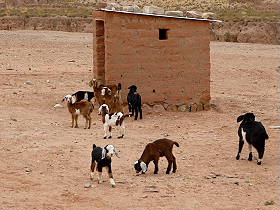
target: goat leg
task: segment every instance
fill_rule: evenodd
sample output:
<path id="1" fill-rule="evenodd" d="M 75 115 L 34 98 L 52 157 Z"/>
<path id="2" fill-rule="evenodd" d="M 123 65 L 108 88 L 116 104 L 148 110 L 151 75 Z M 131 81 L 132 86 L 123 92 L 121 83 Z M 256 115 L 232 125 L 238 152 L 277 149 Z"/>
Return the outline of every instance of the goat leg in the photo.
<path id="1" fill-rule="evenodd" d="M 154 166 L 155 164 L 154 174 L 158 174 L 158 169 L 159 171 L 158 164 L 158 159 L 154 159 L 156 160 L 153 160 Z"/>
<path id="2" fill-rule="evenodd" d="M 239 143 L 239 148 L 238 153 L 236 157 L 236 160 L 239 160 L 240 159 L 240 155 L 244 144 L 244 142 L 242 138 L 240 138 Z"/>
<path id="3" fill-rule="evenodd" d="M 112 171 L 111 166 L 110 164 L 107 168 L 108 172 L 109 180 L 113 188 L 114 187 L 116 186 L 115 181 L 114 182 Z"/>
<path id="4" fill-rule="evenodd" d="M 250 144 L 248 144 L 249 154 L 248 161 L 252 161 L 253 156 L 252 153 L 252 145 Z"/>

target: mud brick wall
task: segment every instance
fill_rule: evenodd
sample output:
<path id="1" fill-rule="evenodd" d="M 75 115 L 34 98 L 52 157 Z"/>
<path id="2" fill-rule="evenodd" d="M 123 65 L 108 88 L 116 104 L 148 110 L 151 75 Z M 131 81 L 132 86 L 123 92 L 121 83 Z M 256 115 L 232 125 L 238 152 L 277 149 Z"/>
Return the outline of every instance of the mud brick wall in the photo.
<path id="1" fill-rule="evenodd" d="M 205 21 L 183 20 L 179 19 L 109 12 L 97 11 L 93 15 L 96 20 L 104 20 L 104 50 L 105 58 L 101 56 L 98 60 L 102 46 L 98 32 L 103 29 L 97 28 L 94 33 L 94 77 L 101 80 L 104 75 L 105 84 L 114 84 L 121 82 L 123 89 L 123 98 L 126 99 L 127 87 L 133 84 L 137 85 L 142 96 L 143 103 L 152 104 L 168 104 L 183 105 L 207 103 L 210 99 L 210 27 L 209 22 Z M 168 40 L 159 40 L 159 29 L 167 29 Z M 103 75 L 102 70 L 102 62 L 104 62 L 105 71 Z M 95 22 L 95 29 L 99 22 Z"/>

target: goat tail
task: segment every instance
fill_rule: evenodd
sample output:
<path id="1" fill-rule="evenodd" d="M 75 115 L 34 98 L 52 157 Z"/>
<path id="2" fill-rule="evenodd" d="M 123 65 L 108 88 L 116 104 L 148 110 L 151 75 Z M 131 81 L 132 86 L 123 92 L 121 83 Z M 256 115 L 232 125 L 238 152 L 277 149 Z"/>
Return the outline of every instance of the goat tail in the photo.
<path id="1" fill-rule="evenodd" d="M 178 147 L 179 147 L 179 144 L 177 142 L 173 141 L 174 144 Z"/>
<path id="2" fill-rule="evenodd" d="M 124 117 L 122 118 L 131 117 L 131 115 L 130 114 L 126 114 L 122 116 Z"/>
<path id="3" fill-rule="evenodd" d="M 97 148 L 96 147 L 95 143 L 94 145 L 93 143 L 93 149 Z"/>

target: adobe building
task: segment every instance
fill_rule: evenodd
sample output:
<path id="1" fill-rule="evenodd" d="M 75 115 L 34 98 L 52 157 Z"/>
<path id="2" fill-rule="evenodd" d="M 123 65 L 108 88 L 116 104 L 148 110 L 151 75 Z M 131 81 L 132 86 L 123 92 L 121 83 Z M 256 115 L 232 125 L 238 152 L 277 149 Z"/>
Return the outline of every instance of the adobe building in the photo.
<path id="1" fill-rule="evenodd" d="M 94 20 L 93 41 L 93 77 L 104 84 L 116 84 L 120 82 L 122 85 L 122 97 L 125 101 L 128 91 L 127 87 L 134 84 L 138 87 L 138 91 L 142 97 L 142 102 L 150 105 L 161 104 L 166 108 L 173 107 L 172 110 L 184 105 L 186 110 L 190 111 L 207 109 L 209 107 L 210 91 L 210 23 L 217 20 L 212 20 L 170 16 L 109 10 L 107 9 L 101 9 L 93 13 Z"/>

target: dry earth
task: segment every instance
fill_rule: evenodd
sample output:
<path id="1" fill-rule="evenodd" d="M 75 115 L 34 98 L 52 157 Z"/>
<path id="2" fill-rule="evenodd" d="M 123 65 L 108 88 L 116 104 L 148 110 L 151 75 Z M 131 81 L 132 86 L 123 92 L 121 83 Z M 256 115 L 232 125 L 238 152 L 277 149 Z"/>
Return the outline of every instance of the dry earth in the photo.
<path id="1" fill-rule="evenodd" d="M 84 33 L 49 32 L 45 31 L 0 31 L 0 85 L 1 89 L 0 118 L 0 157 L 1 161 L 0 170 L 0 209 L 7 209 L 279 209 L 279 130 L 268 128 L 272 125 L 279 125 L 279 46 L 273 45 L 227 43 L 211 42 L 211 61 L 212 65 L 211 82 L 212 101 L 215 106 L 212 110 L 195 113 L 185 113 L 169 112 L 148 114 L 144 112 L 144 119 L 140 121 L 126 120 L 127 131 L 125 138 L 121 140 L 115 138 L 115 130 L 111 140 L 102 139 L 103 133 L 101 121 L 95 108 L 93 129 L 83 130 L 84 119 L 80 119 L 80 128 L 76 129 L 70 128 L 70 115 L 66 108 L 54 109 L 53 105 L 60 102 L 64 95 L 82 89 L 89 89 L 86 82 L 91 78 L 92 58 L 92 35 Z M 265 124 L 270 138 L 267 142 L 265 157 L 262 165 L 258 166 L 255 160 L 251 162 L 247 161 L 248 150 L 246 144 L 240 161 L 235 160 L 238 144 L 236 116 L 248 111 L 253 111 L 259 120 Z M 160 174 L 153 175 L 153 163 L 146 175 L 136 176 L 132 164 L 140 157 L 145 144 L 167 135 L 181 144 L 173 150 L 177 158 L 178 172 L 167 176 L 164 172 L 168 164 L 164 158 L 160 162 Z M 89 180 L 90 153 L 93 143 L 101 146 L 112 143 L 121 150 L 120 158 L 113 158 L 113 171 L 117 184 L 116 188 L 110 187 L 106 173 L 102 174 L 105 182 L 100 185 Z M 89 183 L 93 184 L 91 188 L 83 187 Z"/>

